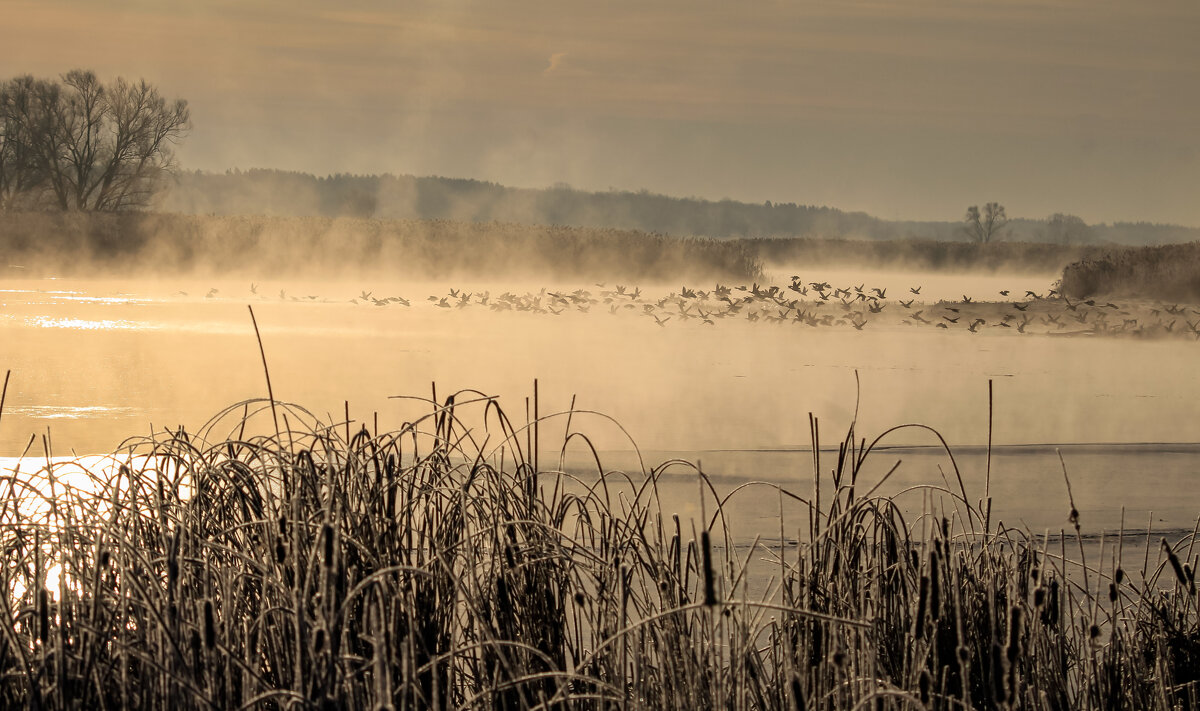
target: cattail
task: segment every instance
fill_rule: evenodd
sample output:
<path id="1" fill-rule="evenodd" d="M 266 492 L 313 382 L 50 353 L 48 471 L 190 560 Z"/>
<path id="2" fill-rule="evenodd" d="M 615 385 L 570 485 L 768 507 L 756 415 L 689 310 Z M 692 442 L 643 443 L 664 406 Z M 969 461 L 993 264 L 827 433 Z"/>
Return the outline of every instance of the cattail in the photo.
<path id="1" fill-rule="evenodd" d="M 1100 637 L 1101 631 L 1098 625 L 1092 624 L 1089 628 L 1089 638 L 1093 641 Z"/>
<path id="2" fill-rule="evenodd" d="M 278 518 L 278 535 L 281 537 L 286 537 L 288 529 L 288 521 L 285 513 Z"/>
<path id="3" fill-rule="evenodd" d="M 286 548 L 282 537 L 277 536 L 275 539 L 274 553 L 277 564 L 283 564 L 286 559 Z"/>
<path id="4" fill-rule="evenodd" d="M 928 706 L 930 699 L 930 689 L 932 680 L 928 670 L 923 669 L 918 679 L 918 686 L 920 698 L 922 704 Z"/>
<path id="5" fill-rule="evenodd" d="M 99 567 L 103 568 L 107 568 L 109 566 L 111 557 L 108 549 L 105 549 L 100 552 L 99 559 Z"/>
<path id="6" fill-rule="evenodd" d="M 940 582 L 938 553 L 935 551 L 930 553 L 930 601 L 929 605 L 931 617 L 936 620 L 940 617 Z"/>
<path id="7" fill-rule="evenodd" d="M 48 591 L 45 587 L 41 587 L 38 592 L 38 600 L 37 607 L 39 622 L 39 638 L 43 644 L 48 642 L 50 635 L 49 602 L 49 595 Z"/>
<path id="8" fill-rule="evenodd" d="M 1177 556 L 1164 538 L 1160 541 L 1167 554 L 1169 562 L 1174 572 L 1179 583 L 1186 588 L 1189 583 L 1187 576 L 1184 571 Z"/>
<path id="9" fill-rule="evenodd" d="M 325 646 L 325 642 L 326 634 L 324 628 L 318 628 L 315 634 L 313 651 L 315 655 L 322 652 Z"/>
<path id="10" fill-rule="evenodd" d="M 496 577 L 496 597 L 499 609 L 509 610 L 511 607 L 508 585 L 505 578 L 502 574 Z"/>
<path id="11" fill-rule="evenodd" d="M 203 665 L 202 656 L 200 635 L 197 630 L 192 629 L 189 636 L 189 644 L 192 660 L 192 665 L 195 670 L 200 671 Z"/>
<path id="12" fill-rule="evenodd" d="M 1050 582 L 1049 598 L 1045 607 L 1042 612 L 1042 619 L 1045 624 L 1052 627 L 1056 627 L 1059 622 L 1059 583 L 1056 578 Z"/>
<path id="13" fill-rule="evenodd" d="M 929 577 L 922 575 L 920 580 L 916 618 L 915 638 L 919 640 L 923 639 L 925 631 L 925 615 L 928 602 Z"/>
<path id="14" fill-rule="evenodd" d="M 1011 609 L 1010 614 L 1008 642 L 1006 652 L 1007 659 L 1011 664 L 1015 663 L 1020 654 L 1021 627 L 1023 611 L 1020 607 L 1014 606 Z"/>
<path id="15" fill-rule="evenodd" d="M 333 527 L 327 523 L 322 525 L 323 551 L 323 565 L 328 569 L 333 567 L 334 561 L 334 537 L 335 533 Z"/>
<path id="16" fill-rule="evenodd" d="M 168 584 L 173 588 L 178 581 L 180 572 L 179 565 L 179 535 L 177 531 L 171 538 L 167 562 Z"/>
<path id="17" fill-rule="evenodd" d="M 793 673 L 790 683 L 790 688 L 793 711 L 807 711 L 807 706 L 799 674 Z"/>
<path id="18" fill-rule="evenodd" d="M 1110 583 L 1108 596 L 1111 603 L 1116 603 L 1118 596 L 1118 592 L 1117 587 L 1115 583 Z"/>
<path id="19" fill-rule="evenodd" d="M 1039 608 L 1042 607 L 1045 602 L 1045 589 L 1042 587 L 1038 587 L 1034 593 L 1034 600 L 1033 602 L 1034 606 Z"/>
<path id="20" fill-rule="evenodd" d="M 704 604 L 710 606 L 718 604 L 718 601 L 715 588 L 715 578 L 711 554 L 711 548 L 709 532 L 705 530 L 701 532 L 701 546 L 703 573 L 704 593 Z"/>
<path id="21" fill-rule="evenodd" d="M 993 698 L 997 705 L 1004 705 L 1007 700 L 1005 665 L 1003 652 L 998 643 L 994 643 L 992 649 L 992 684 Z"/>
<path id="22" fill-rule="evenodd" d="M 216 645 L 216 628 L 214 610 L 212 601 L 205 599 L 203 607 L 204 635 L 204 647 L 209 650 L 213 650 Z"/>

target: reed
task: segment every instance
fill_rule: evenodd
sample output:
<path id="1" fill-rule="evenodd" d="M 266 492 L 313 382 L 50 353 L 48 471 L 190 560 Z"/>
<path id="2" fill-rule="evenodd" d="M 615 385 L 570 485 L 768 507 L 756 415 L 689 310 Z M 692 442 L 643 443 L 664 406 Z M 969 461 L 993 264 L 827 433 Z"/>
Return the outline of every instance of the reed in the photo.
<path id="1" fill-rule="evenodd" d="M 1092 567 L 1087 585 L 1052 542 L 989 522 L 960 483 L 902 493 L 931 501 L 915 520 L 859 474 L 883 437 L 869 443 L 850 427 L 833 464 L 813 458 L 822 503 L 780 489 L 779 496 L 808 505 L 807 521 L 780 521 L 782 540 L 739 554 L 724 509 L 738 492 L 721 492 L 699 466 L 674 460 L 637 473 L 557 471 L 532 464 L 538 425 L 569 411 L 513 422 L 494 399 L 469 391 L 427 401 L 428 413 L 390 432 L 322 422 L 299 406 L 256 400 L 231 406 L 194 434 L 182 430 L 127 442 L 107 465 L 66 480 L 58 464 L 8 474 L 0 482 L 0 670 L 0 705 L 9 708 L 325 709 L 329 708 L 1000 709 L 1194 709 L 1200 700 L 1200 602 L 1194 589 L 1195 536 L 1161 545 L 1158 562 L 1133 575 L 1115 565 Z M 660 479 L 682 473 L 697 477 L 705 512 L 692 526 L 663 510 L 658 494 Z M 750 565 L 764 556 L 773 561 L 769 594 L 753 599 L 744 591 Z M 567 447 L 591 444 L 568 423 Z M 784 526 L 804 532 L 798 542 L 783 542 Z M 958 472 L 947 446 L 947 470 Z"/>
<path id="2" fill-rule="evenodd" d="M 1193 302 L 1200 298 L 1200 243 L 1191 243 L 1115 249 L 1103 254 L 1091 255 L 1064 267 L 1061 283 L 1061 293 L 1076 298 L 1104 295 Z"/>

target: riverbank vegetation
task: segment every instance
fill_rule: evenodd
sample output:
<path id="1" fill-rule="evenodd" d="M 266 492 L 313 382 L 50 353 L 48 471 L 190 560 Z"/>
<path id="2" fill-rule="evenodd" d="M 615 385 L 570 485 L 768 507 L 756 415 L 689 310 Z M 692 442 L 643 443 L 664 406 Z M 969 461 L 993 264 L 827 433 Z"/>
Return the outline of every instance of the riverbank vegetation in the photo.
<path id="1" fill-rule="evenodd" d="M 1063 293 L 1072 297 L 1111 296 L 1132 297 L 1194 303 L 1200 300 L 1200 241 L 1184 244 L 1114 250 L 1069 264 L 1064 270 L 1061 284 Z"/>
<path id="2" fill-rule="evenodd" d="M 1108 248 L 1097 246 L 1063 245 L 1040 242 L 993 241 L 988 243 L 943 241 L 928 239 L 865 240 L 820 239 L 751 239 L 743 240 L 749 249 L 768 265 L 830 264 L 856 268 L 946 272 L 966 272 L 1032 274 L 1051 274 L 1059 272 L 1067 265 L 1081 259 L 1106 253 Z"/>
<path id="3" fill-rule="evenodd" d="M 888 269 L 1054 274 L 1073 261 L 1105 254 L 1103 248 L 1021 242 L 966 243 L 930 240 L 752 239 L 721 240 L 650 233 L 628 230 L 446 220 L 390 220 L 355 218 L 236 216 L 230 217 L 131 212 L 114 214 L 75 212 L 0 212 L 0 256 L 8 265 L 85 274 L 97 271 L 139 274 L 217 273 L 262 278 L 287 275 L 336 276 L 389 275 L 404 278 L 450 278 L 536 277 L 548 281 L 620 279 L 641 282 L 715 281 L 745 283 L 761 280 L 764 268 L 805 270 L 824 266 Z"/>
<path id="4" fill-rule="evenodd" d="M 395 431 L 378 433 L 358 422 L 321 422 L 299 407 L 255 400 L 232 407 L 195 434 L 178 431 L 129 442 L 109 465 L 70 479 L 59 469 L 5 476 L 0 504 L 3 569 L 0 704 L 16 708 L 438 708 L 517 709 L 653 708 L 672 709 L 1157 709 L 1194 708 L 1200 700 L 1200 642 L 1194 537 L 1147 546 L 1145 565 L 1126 571 L 1108 548 L 1085 564 L 1071 562 L 1072 534 L 1048 541 L 991 520 L 986 491 L 967 491 L 947 450 L 945 485 L 906 494 L 929 499 L 924 515 L 907 519 L 898 500 L 879 497 L 859 473 L 873 448 L 850 427 L 835 461 L 814 457 L 812 485 L 778 495 L 808 509 L 803 520 L 780 520 L 780 539 L 736 547 L 736 523 L 723 519 L 728 497 L 693 464 L 675 461 L 626 475 L 594 469 L 570 473 L 535 454 L 553 448 L 538 439 L 547 420 L 566 421 L 565 450 L 590 451 L 580 412 L 538 417 L 536 396 L 528 421 L 510 420 L 493 399 L 466 392 L 428 401 L 428 413 Z M 684 521 L 659 505 L 657 482 L 666 476 L 694 477 L 705 514 Z M 748 575 L 770 576 L 761 596 L 749 595 Z M 1080 515 L 1068 498 L 1062 507 L 1077 536 Z"/>
<path id="5" fill-rule="evenodd" d="M 418 279 L 471 278 L 536 278 L 545 283 L 561 280 L 621 279 L 643 281 L 687 279 L 749 281 L 761 277 L 761 266 L 753 253 L 740 243 L 619 230 L 437 220 L 381 220 L 346 218 L 219 217 L 145 213 L 102 214 L 29 212 L 0 214 L 0 253 L 10 264 L 85 274 L 111 272 L 160 276 L 184 273 L 239 275 L 255 278 L 296 275 L 323 278 L 381 276 Z"/>

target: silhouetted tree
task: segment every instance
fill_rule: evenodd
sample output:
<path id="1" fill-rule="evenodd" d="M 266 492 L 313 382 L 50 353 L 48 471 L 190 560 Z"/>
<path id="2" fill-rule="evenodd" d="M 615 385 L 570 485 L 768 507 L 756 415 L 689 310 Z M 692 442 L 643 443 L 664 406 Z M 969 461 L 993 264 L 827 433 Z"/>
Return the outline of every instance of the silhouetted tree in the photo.
<path id="1" fill-rule="evenodd" d="M 21 207 L 25 208 L 36 207 L 37 190 L 45 181 L 45 175 L 40 166 L 37 154 L 37 134 L 47 129 L 49 119 L 42 113 L 43 97 L 54 90 L 49 83 L 29 76 L 22 76 L 0 84 L 0 210 Z"/>
<path id="2" fill-rule="evenodd" d="M 1048 242 L 1062 244 L 1079 244 L 1091 242 L 1091 228 L 1078 216 L 1060 213 L 1055 213 L 1046 219 L 1046 227 L 1044 233 L 1044 239 Z"/>
<path id="3" fill-rule="evenodd" d="M 1008 222 L 1004 206 L 994 202 L 990 202 L 985 205 L 983 214 L 976 205 L 968 207 L 965 219 L 965 229 L 970 238 L 979 243 L 988 243 L 999 236 Z"/>
<path id="4" fill-rule="evenodd" d="M 120 78 L 105 86 L 92 71 L 74 70 L 63 75 L 61 83 L 21 76 L 2 85 L 4 137 L 0 183 L 0 208 L 16 203 L 50 203 L 62 209 L 116 211 L 146 206 L 173 165 L 172 146 L 186 134 L 191 124 L 186 100 L 167 101 L 145 80 L 133 84 Z"/>

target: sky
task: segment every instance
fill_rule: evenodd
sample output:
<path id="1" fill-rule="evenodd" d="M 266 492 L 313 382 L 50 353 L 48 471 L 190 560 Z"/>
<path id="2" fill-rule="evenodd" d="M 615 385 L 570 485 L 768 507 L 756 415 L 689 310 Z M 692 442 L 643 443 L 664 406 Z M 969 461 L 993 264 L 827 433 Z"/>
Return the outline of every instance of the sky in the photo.
<path id="1" fill-rule="evenodd" d="M 825 205 L 891 219 L 959 220 L 968 205 L 998 200 L 1013 217 L 1042 218 L 1059 211 L 1090 222 L 1151 221 L 1200 226 L 1200 4 L 1193 0 L 892 0 L 883 2 L 783 0 L 556 0 L 345 0 L 199 0 L 173 4 L 148 0 L 6 0 L 0 38 L 0 79 L 25 74 L 51 78 L 76 67 L 153 83 L 168 97 L 188 100 L 194 128 L 176 152 L 184 169 L 274 168 L 315 173 L 384 173 L 452 176 L 534 188 L 564 183 L 586 190 L 646 190 L 678 196 Z"/>

